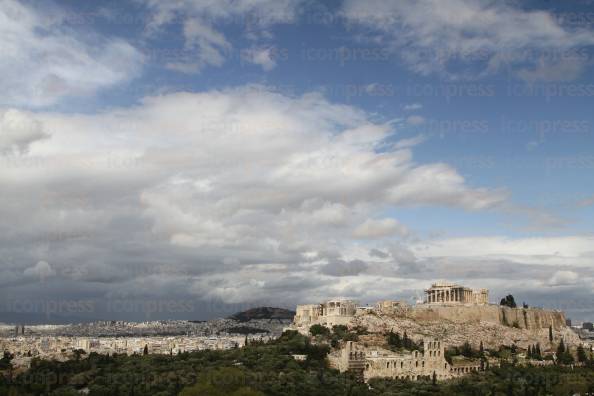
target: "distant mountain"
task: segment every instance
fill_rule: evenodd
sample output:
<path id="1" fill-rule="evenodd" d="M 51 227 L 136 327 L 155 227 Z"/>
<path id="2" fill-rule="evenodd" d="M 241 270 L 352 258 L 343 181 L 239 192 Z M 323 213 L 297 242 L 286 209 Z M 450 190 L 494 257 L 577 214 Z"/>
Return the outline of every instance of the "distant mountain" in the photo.
<path id="1" fill-rule="evenodd" d="M 250 309 L 232 315 L 228 318 L 242 322 L 246 322 L 253 319 L 291 319 L 295 316 L 295 312 L 293 311 L 281 308 L 265 307 L 259 307 Z"/>

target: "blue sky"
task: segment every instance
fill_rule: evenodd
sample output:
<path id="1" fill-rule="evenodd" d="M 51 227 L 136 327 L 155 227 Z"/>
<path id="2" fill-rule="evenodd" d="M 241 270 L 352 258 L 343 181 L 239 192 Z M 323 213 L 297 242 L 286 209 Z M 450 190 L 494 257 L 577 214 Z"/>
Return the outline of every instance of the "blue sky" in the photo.
<path id="1" fill-rule="evenodd" d="M 287 306 L 344 294 L 368 303 L 380 298 L 409 298 L 440 277 L 492 290 L 492 301 L 510 292 L 534 305 L 563 306 L 574 319 L 594 319 L 592 310 L 579 310 L 574 301 L 591 305 L 594 280 L 594 182 L 594 120 L 592 113 L 594 90 L 594 14 L 591 1 L 533 2 L 469 0 L 424 1 L 186 0 L 173 3 L 153 0 L 83 2 L 77 1 L 0 1 L 1 74 L 0 121 L 0 182 L 3 186 L 0 250 L 4 293 L 19 301 L 63 301 L 92 299 L 98 306 L 82 317 L 147 316 L 146 312 L 108 312 L 104 302 L 114 298 L 201 301 L 194 313 L 158 312 L 153 317 L 218 316 L 225 307 L 278 303 Z M 40 312 L 21 312 L 7 304 L 6 318 Z"/>

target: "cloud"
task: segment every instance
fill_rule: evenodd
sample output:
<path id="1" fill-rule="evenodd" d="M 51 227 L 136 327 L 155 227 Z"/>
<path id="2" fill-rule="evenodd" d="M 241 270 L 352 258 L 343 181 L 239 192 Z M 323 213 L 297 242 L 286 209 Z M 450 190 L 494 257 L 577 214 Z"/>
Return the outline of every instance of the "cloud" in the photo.
<path id="1" fill-rule="evenodd" d="M 0 114 L 0 154 L 6 153 L 21 154 L 26 153 L 29 149 L 30 145 L 37 141 L 47 138 L 49 135 L 44 132 L 41 123 L 24 112 L 15 109 L 11 109 Z"/>
<path id="2" fill-rule="evenodd" d="M 410 148 L 422 143 L 427 139 L 424 135 L 418 135 L 411 138 L 408 138 L 397 141 L 394 146 L 394 149 L 403 149 Z"/>
<path id="3" fill-rule="evenodd" d="M 545 82 L 572 81 L 580 77 L 589 64 L 582 56 L 574 55 L 561 57 L 557 62 L 552 62 L 546 57 L 542 57 L 529 67 L 518 70 L 517 75 L 522 79 L 530 83 L 537 82 Z"/>
<path id="4" fill-rule="evenodd" d="M 232 44 L 222 31 L 221 26 L 226 25 L 236 25 L 243 29 L 244 36 L 254 42 L 269 41 L 273 37 L 269 29 L 273 26 L 279 24 L 293 23 L 296 19 L 304 0 L 270 0 L 238 2 L 231 0 L 214 1 L 204 0 L 185 0 L 173 2 L 163 2 L 159 0 L 139 0 L 149 9 L 150 19 L 147 28 L 150 35 L 158 35 L 164 28 L 180 20 L 183 25 L 184 47 L 188 52 L 188 56 L 180 61 L 167 63 L 166 68 L 187 73 L 197 73 L 209 66 L 220 66 L 225 62 L 233 48 Z M 266 71 L 272 70 L 276 66 L 276 62 L 270 50 L 262 46 L 257 46 L 249 50 L 242 51 L 242 61 L 253 63 L 259 65 Z"/>
<path id="5" fill-rule="evenodd" d="M 353 236 L 357 238 L 381 238 L 394 235 L 401 236 L 407 236 L 409 232 L 408 228 L 392 218 L 387 218 L 383 219 L 368 219 L 354 230 Z"/>
<path id="6" fill-rule="evenodd" d="M 553 267 L 566 266 L 577 266 L 586 267 L 591 265 L 594 237 L 588 236 L 510 238 L 498 236 L 486 237 L 446 238 L 417 243 L 411 246 L 416 255 L 426 259 L 442 257 L 448 257 L 454 259 L 476 259 L 480 258 L 494 260 L 499 259 L 526 265 L 544 265 Z"/>
<path id="7" fill-rule="evenodd" d="M 55 271 L 50 264 L 45 261 L 40 261 L 34 266 L 28 268 L 24 270 L 24 275 L 26 276 L 39 278 L 40 280 L 44 280 L 49 277 L 57 275 Z"/>
<path id="8" fill-rule="evenodd" d="M 66 15 L 59 9 L 40 9 L 12 0 L 5 0 L 0 3 L 0 49 L 2 53 L 0 89 L 2 93 L 0 104 L 11 106 L 39 107 L 52 105 L 65 98 L 90 95 L 101 89 L 108 88 L 125 82 L 138 75 L 144 58 L 136 49 L 123 40 L 96 36 L 90 37 L 66 28 Z"/>
<path id="9" fill-rule="evenodd" d="M 425 118 L 421 116 L 416 115 L 412 115 L 412 116 L 407 117 L 406 122 L 411 125 L 416 126 L 425 123 Z"/>
<path id="10" fill-rule="evenodd" d="M 321 268 L 321 273 L 327 275 L 340 277 L 341 276 L 355 276 L 365 271 L 368 267 L 366 263 L 360 260 L 345 261 L 343 260 L 336 260 L 338 261 L 333 261 L 325 265 Z"/>
<path id="11" fill-rule="evenodd" d="M 422 104 L 418 103 L 411 103 L 413 104 L 408 104 L 403 107 L 404 110 L 407 111 L 414 111 L 419 110 L 423 108 Z"/>
<path id="12" fill-rule="evenodd" d="M 507 194 L 504 190 L 466 189 L 464 178 L 448 165 L 444 164 L 430 164 L 416 167 L 407 172 L 402 183 L 389 189 L 387 193 L 388 201 L 395 205 L 415 206 L 436 204 L 441 205 L 463 207 L 470 210 L 480 210 L 494 207 L 505 201 Z"/>
<path id="13" fill-rule="evenodd" d="M 443 206 L 469 210 L 486 209 L 506 200 L 500 191 L 471 186 L 452 167 L 437 163 L 416 164 L 411 148 L 385 149 L 397 133 L 393 124 L 375 121 L 375 116 L 355 107 L 334 103 L 316 92 L 290 97 L 263 86 L 245 86 L 231 89 L 172 93 L 144 98 L 137 106 L 114 108 L 97 114 L 64 114 L 48 111 L 25 115 L 38 123 L 36 131 L 51 131 L 51 139 L 28 139 L 27 149 L 0 168 L 0 249 L 15 263 L 3 268 L 17 278 L 3 293 L 31 291 L 34 275 L 45 268 L 26 269 L 22 263 L 38 262 L 41 257 L 51 263 L 43 288 L 103 298 L 125 291 L 131 295 L 160 295 L 163 286 L 183 297 L 237 303 L 273 299 L 287 303 L 331 295 L 352 294 L 364 296 L 380 275 L 394 277 L 393 283 L 384 285 L 387 291 L 403 276 L 411 277 L 426 272 L 425 265 L 408 246 L 385 246 L 381 235 L 407 235 L 407 226 L 385 216 L 386 210 L 404 206 Z M 388 258 L 369 257 L 372 249 L 389 254 Z M 300 288 L 288 287 L 292 281 Z"/>
<path id="14" fill-rule="evenodd" d="M 242 61 L 245 62 L 250 63 L 261 66 L 263 70 L 268 71 L 272 70 L 277 66 L 277 62 L 274 58 L 274 50 L 271 48 L 250 48 L 242 51 Z"/>
<path id="15" fill-rule="evenodd" d="M 570 271 L 556 271 L 551 277 L 547 283 L 551 286 L 568 286 L 575 285 L 579 280 L 579 276 L 576 272 Z"/>
<path id="16" fill-rule="evenodd" d="M 564 80 L 577 77 L 583 68 L 587 59 L 580 51 L 585 47 L 594 44 L 594 33 L 587 29 L 566 27 L 549 12 L 536 10 L 527 11 L 516 6 L 511 2 L 494 2 L 482 0 L 411 0 L 392 2 L 377 0 L 363 3 L 355 0 L 346 0 L 343 5 L 342 13 L 350 23 L 366 28 L 374 40 L 393 49 L 410 69 L 422 75 L 437 73 L 453 79 L 481 77 L 511 68 L 518 77 L 528 79 Z"/>

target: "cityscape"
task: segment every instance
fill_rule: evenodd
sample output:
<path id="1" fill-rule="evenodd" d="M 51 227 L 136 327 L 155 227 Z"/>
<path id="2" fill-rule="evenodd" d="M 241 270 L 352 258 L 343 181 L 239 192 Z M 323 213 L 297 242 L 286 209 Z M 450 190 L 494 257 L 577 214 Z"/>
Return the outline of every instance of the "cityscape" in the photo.
<path id="1" fill-rule="evenodd" d="M 594 0 L 545 1 L 523 0 L 0 0 L 0 396 L 594 396 Z"/>

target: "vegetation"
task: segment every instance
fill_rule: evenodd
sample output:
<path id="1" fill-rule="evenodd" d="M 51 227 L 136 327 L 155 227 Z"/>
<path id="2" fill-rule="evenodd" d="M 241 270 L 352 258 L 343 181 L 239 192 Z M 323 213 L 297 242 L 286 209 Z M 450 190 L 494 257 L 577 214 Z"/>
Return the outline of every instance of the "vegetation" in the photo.
<path id="1" fill-rule="evenodd" d="M 501 299 L 500 304 L 502 306 L 506 306 L 512 308 L 516 308 L 517 306 L 517 305 L 513 296 L 511 294 Z"/>
<path id="2" fill-rule="evenodd" d="M 11 368 L 11 360 L 15 357 L 8 352 L 9 351 L 4 351 L 2 359 L 0 359 L 0 370 L 6 370 Z"/>
<path id="3" fill-rule="evenodd" d="M 539 343 L 536 344 L 528 347 L 528 350 L 526 356 L 527 358 L 537 360 L 542 360 L 543 358 L 541 352 L 541 348 Z"/>
<path id="4" fill-rule="evenodd" d="M 329 336 L 330 334 L 330 329 L 329 329 L 325 326 L 319 324 L 315 324 L 311 326 L 309 331 L 312 336 Z"/>
<path id="5" fill-rule="evenodd" d="M 570 351 L 568 350 L 570 349 L 565 346 L 563 339 L 561 339 L 557 349 L 557 353 L 556 354 L 558 363 L 568 365 L 566 364 L 571 364 L 574 362 L 574 358 Z"/>
<path id="6" fill-rule="evenodd" d="M 422 344 L 416 343 L 411 339 L 410 339 L 405 331 L 402 338 L 398 332 L 390 331 L 386 337 L 386 341 L 390 350 L 396 351 L 404 349 L 409 351 L 416 350 L 423 351 Z"/>
<path id="7" fill-rule="evenodd" d="M 479 350 L 474 350 L 468 342 L 466 342 L 460 346 L 449 347 L 445 351 L 444 356 L 447 361 L 452 365 L 452 358 L 455 356 L 463 356 L 467 358 L 477 359 L 484 358 L 484 351 L 482 341 L 480 345 Z"/>
<path id="8" fill-rule="evenodd" d="M 448 381 L 437 381 L 433 378 L 415 382 L 400 380 L 372 379 L 368 385 L 358 382 L 350 375 L 328 368 L 325 361 L 329 346 L 313 344 L 309 338 L 292 331 L 284 333 L 278 340 L 267 343 L 252 343 L 248 347 L 221 351 L 200 351 L 175 355 L 121 355 L 109 356 L 92 353 L 80 359 L 65 362 L 33 360 L 30 371 L 10 377 L 7 371 L 0 378 L 0 396 L 41 395 L 59 396 L 80 395 L 79 391 L 87 391 L 90 396 L 154 395 L 159 396 L 179 395 L 186 396 L 200 395 L 223 396 L 302 395 L 327 396 L 462 395 L 556 395 L 585 394 L 594 392 L 594 366 L 590 356 L 586 366 L 572 368 L 568 366 L 522 367 L 507 365 Z M 472 356 L 481 354 L 462 344 L 459 352 Z M 350 332 L 338 326 L 332 334 L 349 336 Z M 291 358 L 293 354 L 307 355 L 303 362 Z M 10 363 L 11 356 L 4 355 L 5 365 Z"/>

